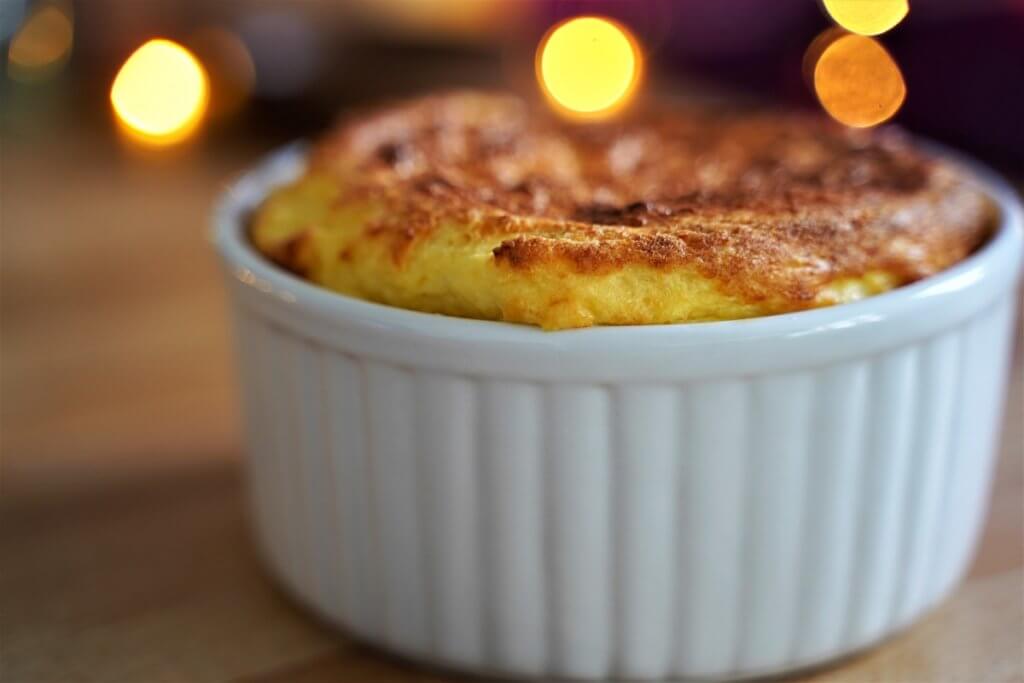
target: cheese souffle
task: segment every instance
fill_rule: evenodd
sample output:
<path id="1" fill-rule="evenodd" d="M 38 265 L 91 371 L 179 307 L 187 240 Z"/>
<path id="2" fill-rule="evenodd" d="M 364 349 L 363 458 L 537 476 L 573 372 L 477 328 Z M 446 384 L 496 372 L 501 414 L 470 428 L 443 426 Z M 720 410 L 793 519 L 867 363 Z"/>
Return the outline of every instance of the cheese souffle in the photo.
<path id="1" fill-rule="evenodd" d="M 336 292 L 407 309 L 472 318 L 533 324 L 549 330 L 592 326 L 728 320 L 796 311 L 861 299 L 937 273 L 969 255 L 988 237 L 997 216 L 992 204 L 961 169 L 919 150 L 896 129 L 852 130 L 811 115 L 763 112 L 728 112 L 657 106 L 607 124 L 563 122 L 515 97 L 501 94 L 456 93 L 423 98 L 344 121 L 310 152 L 307 171 L 299 180 L 272 193 L 252 217 L 251 238 L 260 252 L 295 273 Z"/>

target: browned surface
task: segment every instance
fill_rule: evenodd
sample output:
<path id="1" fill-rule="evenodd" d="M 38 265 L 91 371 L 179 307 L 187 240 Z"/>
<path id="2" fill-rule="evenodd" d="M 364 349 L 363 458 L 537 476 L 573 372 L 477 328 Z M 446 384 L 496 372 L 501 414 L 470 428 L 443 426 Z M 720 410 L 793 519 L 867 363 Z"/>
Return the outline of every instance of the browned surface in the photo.
<path id="1" fill-rule="evenodd" d="M 410 248 L 430 239 L 438 223 L 451 219 L 465 227 L 465 240 L 504 240 L 494 251 L 494 265 L 526 270 L 564 263 L 578 274 L 602 274 L 636 264 L 662 269 L 690 266 L 726 292 L 749 302 L 767 302 L 766 313 L 810 307 L 821 289 L 833 280 L 883 270 L 901 284 L 932 274 L 963 258 L 983 240 L 990 223 L 990 206 L 947 165 L 921 155 L 897 131 L 859 131 L 841 128 L 822 118 L 793 114 L 716 112 L 677 108 L 653 108 L 626 121 L 585 127 L 564 125 L 513 97 L 463 93 L 422 99 L 345 121 L 314 150 L 315 169 L 337 174 L 344 193 L 385 206 L 384 217 L 367 225 L 362 239 L 388 241 L 398 269 Z M 293 242 L 280 245 L 263 241 L 260 246 L 292 269 L 302 271 Z"/>
<path id="2" fill-rule="evenodd" d="M 0 190 L 2 229 L 2 428 L 0 549 L 0 680 L 13 683 L 260 681 L 266 683 L 454 681 L 456 676 L 420 671 L 361 648 L 306 616 L 269 583 L 254 555 L 246 527 L 238 462 L 240 449 L 224 306 L 203 230 L 208 205 L 226 177 L 252 159 L 252 151 L 202 158 L 186 155 L 156 164 L 102 152 L 96 143 L 66 131 L 51 140 L 3 139 Z M 1018 352 L 994 501 L 980 553 L 968 580 L 953 599 L 919 625 L 880 648 L 826 670 L 792 680 L 968 683 L 1024 681 L 1024 576 L 1022 494 L 1024 490 L 1021 356 Z"/>

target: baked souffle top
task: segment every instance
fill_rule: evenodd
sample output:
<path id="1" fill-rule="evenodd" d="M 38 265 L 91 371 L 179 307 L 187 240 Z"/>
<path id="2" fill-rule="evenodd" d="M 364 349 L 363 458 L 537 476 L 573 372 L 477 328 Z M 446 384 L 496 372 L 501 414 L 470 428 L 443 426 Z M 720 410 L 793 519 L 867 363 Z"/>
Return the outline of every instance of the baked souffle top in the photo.
<path id="1" fill-rule="evenodd" d="M 297 274 L 339 292 L 390 305 L 434 313 L 533 324 L 548 329 L 735 319 L 793 311 L 857 300 L 936 273 L 966 257 L 988 236 L 996 215 L 992 204 L 957 166 L 919 150 L 897 129 L 847 130 L 819 116 L 772 112 L 736 112 L 657 106 L 608 124 L 563 122 L 511 95 L 456 93 L 423 98 L 343 121 L 310 152 L 307 172 L 299 180 L 272 193 L 255 214 L 251 236 L 259 251 Z"/>

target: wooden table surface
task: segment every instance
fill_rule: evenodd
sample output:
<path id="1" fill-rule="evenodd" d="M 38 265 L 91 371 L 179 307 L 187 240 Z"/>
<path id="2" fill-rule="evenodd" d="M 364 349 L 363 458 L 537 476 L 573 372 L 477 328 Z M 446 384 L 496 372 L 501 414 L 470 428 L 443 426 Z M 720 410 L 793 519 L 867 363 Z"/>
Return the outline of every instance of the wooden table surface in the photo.
<path id="1" fill-rule="evenodd" d="M 229 177 L 256 157 L 256 148 L 191 149 L 158 156 L 135 155 L 98 136 L 73 131 L 5 135 L 0 151 L 2 350 L 0 545 L 0 675 L 3 681 L 76 682 L 283 681 L 447 681 L 456 677 L 419 670 L 358 646 L 299 611 L 267 578 L 255 556 L 247 528 L 239 467 L 241 445 L 228 332 L 216 266 L 203 234 L 210 203 Z M 981 549 L 968 579 L 951 600 L 917 626 L 867 654 L 791 680 L 808 681 L 963 682 L 1024 681 L 1024 457 L 1022 360 L 1019 345 L 993 503 Z"/>

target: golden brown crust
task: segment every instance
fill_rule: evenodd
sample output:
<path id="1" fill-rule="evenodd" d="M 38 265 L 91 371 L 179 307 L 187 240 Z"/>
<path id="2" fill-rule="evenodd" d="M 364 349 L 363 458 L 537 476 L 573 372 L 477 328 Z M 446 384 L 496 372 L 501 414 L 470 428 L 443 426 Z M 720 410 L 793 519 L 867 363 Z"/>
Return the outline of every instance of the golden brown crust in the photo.
<path id="1" fill-rule="evenodd" d="M 410 245 L 447 218 L 465 223 L 468 235 L 509 234 L 493 254 L 497 265 L 525 270 L 559 259 L 579 272 L 598 272 L 638 263 L 663 268 L 689 263 L 726 290 L 754 300 L 769 296 L 807 302 L 824 282 L 877 270 L 890 271 L 903 283 L 932 274 L 965 257 L 984 239 L 993 212 L 987 200 L 948 165 L 916 151 L 897 130 L 847 130 L 814 115 L 714 112 L 662 107 L 616 123 L 581 125 L 559 122 L 511 96 L 464 93 L 426 98 L 342 125 L 315 149 L 312 168 L 343 173 L 351 193 L 384 201 L 391 210 L 366 230 L 366 239 L 389 241 L 397 263 Z"/>
<path id="2" fill-rule="evenodd" d="M 312 151 L 309 175 L 336 179 L 335 209 L 365 204 L 380 209 L 362 221 L 358 241 L 384 247 L 397 272 L 413 249 L 437 239 L 458 242 L 493 245 L 490 267 L 518 276 L 562 272 L 598 277 L 640 267 L 665 273 L 694 272 L 733 301 L 757 306 L 744 314 L 779 312 L 829 303 L 821 297 L 828 284 L 883 273 L 890 286 L 918 280 L 963 259 L 986 238 L 995 216 L 992 205 L 955 166 L 917 151 L 896 128 L 868 131 L 843 128 L 821 117 L 790 113 L 715 111 L 658 106 L 613 123 L 579 125 L 563 122 L 509 95 L 458 93 L 421 99 L 342 123 Z M 300 228 L 276 245 L 264 239 L 263 250 L 284 265 L 302 273 L 313 259 L 308 231 Z M 351 261 L 353 245 L 347 244 L 334 263 Z"/>

